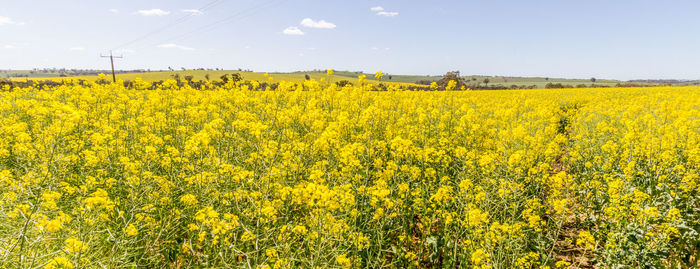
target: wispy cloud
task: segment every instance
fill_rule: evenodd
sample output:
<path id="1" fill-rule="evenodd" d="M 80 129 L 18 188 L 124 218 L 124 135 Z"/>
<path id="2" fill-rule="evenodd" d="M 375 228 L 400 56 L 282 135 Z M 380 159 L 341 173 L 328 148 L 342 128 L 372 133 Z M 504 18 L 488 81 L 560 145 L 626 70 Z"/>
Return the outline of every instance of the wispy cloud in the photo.
<path id="1" fill-rule="evenodd" d="M 376 15 L 388 17 L 393 17 L 399 15 L 399 13 L 397 12 L 393 12 L 381 11 L 376 13 L 378 14 Z"/>
<path id="2" fill-rule="evenodd" d="M 14 45 L 7 44 L 1 47 L 4 49 L 14 49 L 18 48 L 18 47 Z"/>
<path id="3" fill-rule="evenodd" d="M 191 15 L 200 15 L 204 14 L 201 10 L 197 9 L 182 9 L 184 10 L 180 10 L 185 13 L 189 13 Z"/>
<path id="4" fill-rule="evenodd" d="M 83 47 L 72 47 L 68 49 L 71 51 L 83 51 L 86 49 Z"/>
<path id="5" fill-rule="evenodd" d="M 174 43 L 169 43 L 167 44 L 162 44 L 157 46 L 158 48 L 171 49 L 175 49 L 186 50 L 190 51 L 195 49 L 193 48 L 181 45 L 173 44 Z"/>
<path id="6" fill-rule="evenodd" d="M 134 13 L 139 14 L 145 16 L 164 16 L 170 14 L 170 13 L 171 12 L 160 9 L 150 9 L 146 10 L 139 10 Z"/>
<path id="7" fill-rule="evenodd" d="M 304 32 L 300 29 L 297 27 L 291 26 L 283 30 L 283 34 L 288 35 L 304 35 Z"/>
<path id="8" fill-rule="evenodd" d="M 5 25 L 23 25 L 26 23 L 22 22 L 19 22 L 12 19 L 8 17 L 0 16 L 0 26 Z"/>
<path id="9" fill-rule="evenodd" d="M 302 20 L 300 24 L 303 26 L 311 28 L 330 29 L 336 28 L 336 25 L 330 22 L 324 21 L 325 20 L 314 21 L 314 20 L 310 18 L 306 18 Z"/>
<path id="10" fill-rule="evenodd" d="M 390 17 L 394 17 L 399 15 L 399 13 L 397 12 L 389 11 L 385 11 L 385 9 L 381 6 L 378 6 L 370 8 L 371 11 L 376 13 L 376 15 L 381 16 Z"/>
<path id="11" fill-rule="evenodd" d="M 109 9 L 108 11 L 115 14 L 120 12 L 119 11 L 118 9 L 111 8 L 113 9 Z"/>

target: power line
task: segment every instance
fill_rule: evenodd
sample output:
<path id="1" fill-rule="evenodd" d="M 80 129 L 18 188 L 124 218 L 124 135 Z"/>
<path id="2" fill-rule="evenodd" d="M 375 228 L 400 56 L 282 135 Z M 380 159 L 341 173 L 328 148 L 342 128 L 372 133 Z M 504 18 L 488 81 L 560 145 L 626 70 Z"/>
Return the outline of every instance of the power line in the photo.
<path id="1" fill-rule="evenodd" d="M 275 5 L 288 1 L 289 0 L 272 0 L 257 6 L 253 7 L 249 9 L 240 11 L 232 15 L 218 21 L 197 28 L 193 30 L 162 41 L 160 43 L 188 38 L 197 34 L 201 34 L 215 29 L 225 23 L 233 21 L 237 19 L 243 19 L 251 16 L 262 10 Z"/>
<path id="2" fill-rule="evenodd" d="M 261 5 L 254 7 L 250 9 L 241 11 L 223 19 L 201 27 L 191 31 L 167 40 L 165 41 L 179 40 L 188 36 L 188 35 L 210 31 L 223 24 L 232 20 L 246 18 L 268 7 L 273 6 L 278 2 L 280 3 L 288 0 L 273 0 L 265 3 Z"/>
<path id="3" fill-rule="evenodd" d="M 186 15 L 179 18 L 172 22 L 138 37 L 132 40 L 119 45 L 113 48 L 114 50 L 119 49 L 132 44 L 156 34 L 174 26 L 184 22 L 196 15 L 190 14 L 191 15 Z M 222 3 L 223 0 L 214 0 L 203 6 L 197 9 L 201 11 L 205 11 L 217 5 Z"/>

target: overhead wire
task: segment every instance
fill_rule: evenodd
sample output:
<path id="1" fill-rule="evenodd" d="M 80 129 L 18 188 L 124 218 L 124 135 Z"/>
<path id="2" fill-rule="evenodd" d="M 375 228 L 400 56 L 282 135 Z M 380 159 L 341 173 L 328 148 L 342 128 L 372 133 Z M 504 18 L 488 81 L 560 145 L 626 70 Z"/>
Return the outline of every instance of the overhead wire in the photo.
<path id="1" fill-rule="evenodd" d="M 289 1 L 290 0 L 271 0 L 259 5 L 252 7 L 248 9 L 242 10 L 220 20 L 202 26 L 192 30 L 158 42 L 160 44 L 180 40 L 186 39 L 196 35 L 211 31 L 219 27 L 231 22 L 247 18 L 267 8 Z M 158 44 L 154 43 L 153 46 Z"/>
<path id="2" fill-rule="evenodd" d="M 262 10 L 280 3 L 288 1 L 289 0 L 271 0 L 261 5 L 254 7 L 250 9 L 241 11 L 223 19 L 201 27 L 185 33 L 166 40 L 166 41 L 170 41 L 179 40 L 190 37 L 194 34 L 199 34 L 207 32 L 213 30 L 222 25 L 229 22 L 234 21 L 237 19 L 243 19 L 251 16 Z"/>
<path id="3" fill-rule="evenodd" d="M 193 14 L 189 14 L 181 17 L 172 22 L 151 31 L 147 33 L 129 41 L 121 44 L 112 49 L 115 50 L 123 48 L 129 45 L 133 44 L 170 28 L 184 22 L 197 15 Z M 202 11 L 202 12 L 212 8 L 226 0 L 214 0 L 196 10 Z"/>

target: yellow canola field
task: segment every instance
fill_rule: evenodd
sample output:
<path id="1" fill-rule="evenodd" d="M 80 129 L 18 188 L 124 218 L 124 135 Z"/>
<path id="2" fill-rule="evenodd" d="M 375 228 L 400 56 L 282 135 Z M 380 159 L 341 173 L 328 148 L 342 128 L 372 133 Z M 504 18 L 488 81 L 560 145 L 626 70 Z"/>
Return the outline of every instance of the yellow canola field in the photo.
<path id="1" fill-rule="evenodd" d="M 495 91 L 376 92 L 354 87 L 339 88 L 310 83 L 303 91 L 289 85 L 270 92 L 236 83 L 204 90 L 165 84 L 158 90 L 134 90 L 115 84 L 67 84 L 39 89 L 5 87 L 0 93 L 0 267 L 92 268 L 141 267 L 350 268 L 370 267 L 521 268 L 692 266 L 698 263 L 700 136 L 700 87 L 617 88 Z"/>

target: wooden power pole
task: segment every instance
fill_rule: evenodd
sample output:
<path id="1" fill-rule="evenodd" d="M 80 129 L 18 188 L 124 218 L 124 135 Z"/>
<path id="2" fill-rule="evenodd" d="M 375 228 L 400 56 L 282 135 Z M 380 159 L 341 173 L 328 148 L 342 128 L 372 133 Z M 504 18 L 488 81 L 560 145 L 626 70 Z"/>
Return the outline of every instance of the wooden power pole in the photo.
<path id="1" fill-rule="evenodd" d="M 102 55 L 99 56 L 105 58 L 110 58 L 112 73 L 113 78 L 113 82 L 116 82 L 116 79 L 114 65 L 114 58 L 123 58 L 123 56 L 114 56 L 113 57 L 112 52 L 110 49 L 110 53 L 109 56 L 100 54 Z"/>

